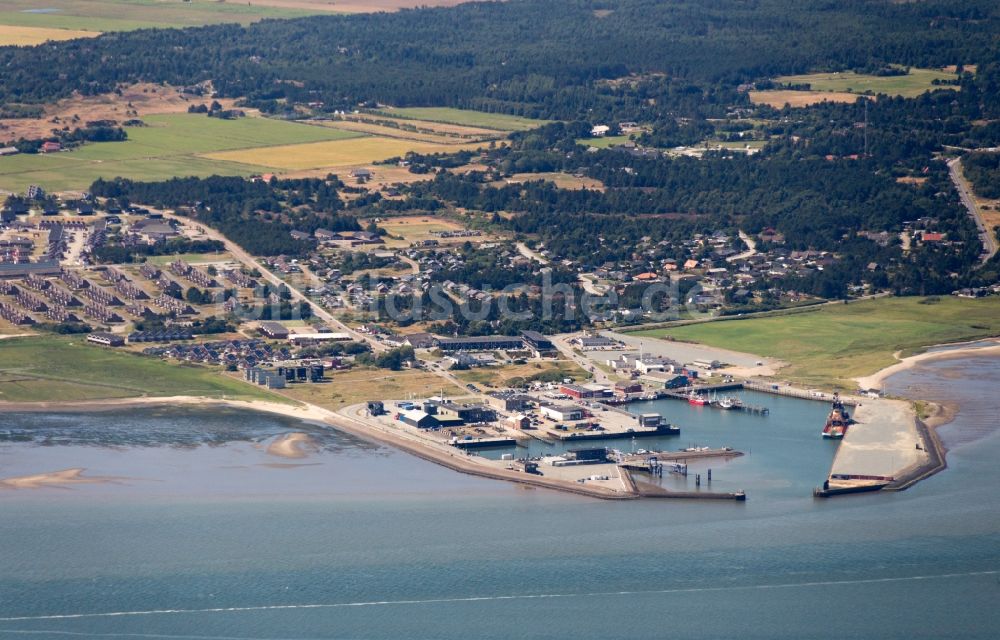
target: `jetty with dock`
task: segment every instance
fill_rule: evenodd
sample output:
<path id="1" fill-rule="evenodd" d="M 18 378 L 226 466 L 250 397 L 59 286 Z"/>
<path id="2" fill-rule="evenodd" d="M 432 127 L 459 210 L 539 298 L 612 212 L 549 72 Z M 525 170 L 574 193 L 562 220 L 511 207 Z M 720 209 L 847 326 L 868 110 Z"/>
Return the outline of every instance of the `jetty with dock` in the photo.
<path id="1" fill-rule="evenodd" d="M 908 403 L 899 400 L 871 399 L 857 406 L 854 415 L 857 421 L 846 433 L 835 455 L 830 472 L 822 487 L 814 489 L 814 497 L 825 497 L 882 490 L 893 491 L 904 490 L 916 482 L 944 468 L 943 448 L 935 433 L 916 417 Z"/>

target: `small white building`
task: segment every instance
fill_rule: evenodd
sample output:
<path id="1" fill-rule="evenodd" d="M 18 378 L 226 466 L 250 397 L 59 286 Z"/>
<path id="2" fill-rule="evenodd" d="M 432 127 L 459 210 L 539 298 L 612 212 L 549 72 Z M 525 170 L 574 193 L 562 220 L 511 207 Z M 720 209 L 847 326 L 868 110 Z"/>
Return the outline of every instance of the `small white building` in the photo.
<path id="1" fill-rule="evenodd" d="M 602 137 L 608 134 L 610 130 L 610 127 L 606 125 L 597 125 L 592 127 L 591 134 L 592 137 Z"/>

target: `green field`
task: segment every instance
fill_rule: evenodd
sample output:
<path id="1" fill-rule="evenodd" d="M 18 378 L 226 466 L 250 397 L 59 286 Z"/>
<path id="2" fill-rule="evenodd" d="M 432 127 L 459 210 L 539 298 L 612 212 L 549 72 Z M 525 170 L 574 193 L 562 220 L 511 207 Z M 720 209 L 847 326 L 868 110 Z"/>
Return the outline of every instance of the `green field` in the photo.
<path id="1" fill-rule="evenodd" d="M 903 356 L 913 354 L 930 345 L 1000 335 L 1000 298 L 993 297 L 976 300 L 944 297 L 934 304 L 923 304 L 923 297 L 881 299 L 842 305 L 826 305 L 811 311 L 779 316 L 713 322 L 641 332 L 636 334 L 654 337 L 670 336 L 674 339 L 701 343 L 780 359 L 788 363 L 788 367 L 781 370 L 781 376 L 807 385 L 831 385 L 849 389 L 854 388 L 853 378 L 871 374 L 895 362 L 894 353 L 901 350 Z"/>
<path id="2" fill-rule="evenodd" d="M 143 117 L 148 127 L 127 127 L 128 141 L 86 144 L 72 151 L 49 154 L 23 154 L 0 158 L 0 190 L 21 191 L 31 184 L 37 184 L 53 191 L 86 189 L 98 177 L 110 178 L 120 176 L 143 180 L 158 180 L 176 176 L 247 175 L 271 171 L 271 167 L 199 157 L 203 153 L 282 145 L 348 139 L 362 134 L 293 122 L 251 117 L 234 120 L 225 120 L 194 114 L 168 114 Z"/>
<path id="3" fill-rule="evenodd" d="M 213 253 L 194 253 L 176 254 L 153 256 L 148 257 L 146 261 L 158 266 L 164 266 L 176 261 L 180 260 L 188 263 L 194 265 L 219 262 L 232 261 L 234 256 L 227 252 Z"/>
<path id="4" fill-rule="evenodd" d="M 534 379 L 540 376 L 546 379 L 554 378 L 560 380 L 566 378 L 571 378 L 575 380 L 584 380 L 591 376 L 574 362 L 569 360 L 550 360 L 544 362 L 519 365 L 510 365 L 494 367 L 484 367 L 462 371 L 456 371 L 455 376 L 464 382 L 485 386 L 504 387 Z"/>
<path id="5" fill-rule="evenodd" d="M 169 363 L 153 358 L 85 343 L 84 335 L 72 336 L 43 336 L 0 340 L 0 401 L 18 402 L 73 401 L 150 396 L 166 396 L 183 395 L 233 399 L 282 401 L 281 397 L 243 382 L 226 377 L 217 369 L 196 365 Z"/>
<path id="6" fill-rule="evenodd" d="M 403 118 L 436 122 L 504 131 L 519 131 L 533 129 L 548 123 L 550 121 L 532 119 L 502 114 L 492 114 L 478 111 L 440 107 L 421 107 L 419 108 L 399 108 L 387 109 L 382 112 L 388 115 Z"/>
<path id="7" fill-rule="evenodd" d="M 778 83 L 797 84 L 809 84 L 813 91 L 864 93 L 895 95 L 906 97 L 914 97 L 934 88 L 939 88 L 932 84 L 934 80 L 954 80 L 958 75 L 938 70 L 911 68 L 909 74 L 901 76 L 878 76 L 859 74 L 852 72 L 819 73 L 778 77 L 773 80 Z"/>
<path id="8" fill-rule="evenodd" d="M 289 9 L 257 5 L 246 2 L 223 2 L 211 0 L 192 0 L 184 3 L 179 0 L 47 0 L 41 3 L 34 0 L 4 0 L 0 14 L 0 25 L 69 29 L 103 32 L 132 30 L 143 28 L 185 27 L 227 22 L 246 24 L 265 18 L 289 18 L 326 13 L 322 7 L 316 10 Z"/>
<path id="9" fill-rule="evenodd" d="M 621 145 L 629 141 L 629 136 L 623 135 L 618 136 L 608 136 L 592 138 L 583 138 L 576 140 L 577 144 L 602 149 L 608 148 Z"/>

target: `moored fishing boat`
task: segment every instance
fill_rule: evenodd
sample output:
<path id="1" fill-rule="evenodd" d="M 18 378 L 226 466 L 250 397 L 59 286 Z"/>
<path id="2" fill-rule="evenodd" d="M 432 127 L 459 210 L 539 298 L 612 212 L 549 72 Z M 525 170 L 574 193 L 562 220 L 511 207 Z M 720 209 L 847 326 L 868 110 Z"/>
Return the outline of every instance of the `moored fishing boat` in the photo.
<path id="1" fill-rule="evenodd" d="M 835 393 L 833 399 L 832 408 L 822 432 L 822 437 L 829 439 L 838 439 L 843 438 L 846 433 L 848 428 L 853 422 L 849 413 L 840 399 L 839 394 Z"/>

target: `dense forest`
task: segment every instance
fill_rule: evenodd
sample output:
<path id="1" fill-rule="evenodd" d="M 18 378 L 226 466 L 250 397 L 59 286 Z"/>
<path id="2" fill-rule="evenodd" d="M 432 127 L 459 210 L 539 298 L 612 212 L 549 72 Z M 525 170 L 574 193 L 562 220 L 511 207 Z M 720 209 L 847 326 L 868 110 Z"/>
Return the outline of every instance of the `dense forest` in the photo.
<path id="1" fill-rule="evenodd" d="M 891 2 L 884 0 L 806 1 L 768 0 L 616 0 L 513 0 L 506 2 L 471 3 L 452 8 L 350 16 L 318 16 L 286 21 L 265 21 L 245 27 L 226 25 L 180 30 L 144 30 L 23 48 L 0 48 L 0 105 L 41 104 L 77 91 L 86 94 L 112 92 L 119 83 L 150 81 L 183 86 L 210 80 L 222 97 L 247 97 L 248 104 L 268 110 L 279 109 L 278 99 L 301 103 L 321 101 L 330 109 L 378 102 L 399 105 L 445 105 L 560 119 L 579 117 L 658 120 L 672 112 L 720 113 L 737 99 L 738 83 L 816 69 L 880 69 L 891 63 L 927 67 L 995 60 L 1000 8 L 994 0 Z M 607 82 L 632 75 L 634 82 Z"/>
<path id="2" fill-rule="evenodd" d="M 248 180 L 239 177 L 179 178 L 158 182 L 140 182 L 119 178 L 111 181 L 99 180 L 92 184 L 91 191 L 96 196 L 140 202 L 146 205 L 176 209 L 177 213 L 200 221 L 218 230 L 247 250 L 258 255 L 304 255 L 316 245 L 312 241 L 295 239 L 289 234 L 293 230 L 311 233 L 320 228 L 336 231 L 361 229 L 355 217 L 339 213 L 343 206 L 336 190 L 344 185 L 334 176 L 330 175 L 326 179 Z"/>
<path id="3" fill-rule="evenodd" d="M 1000 152 L 978 152 L 967 155 L 963 160 L 964 173 L 972 183 L 976 194 L 984 198 L 1000 199 Z"/>

